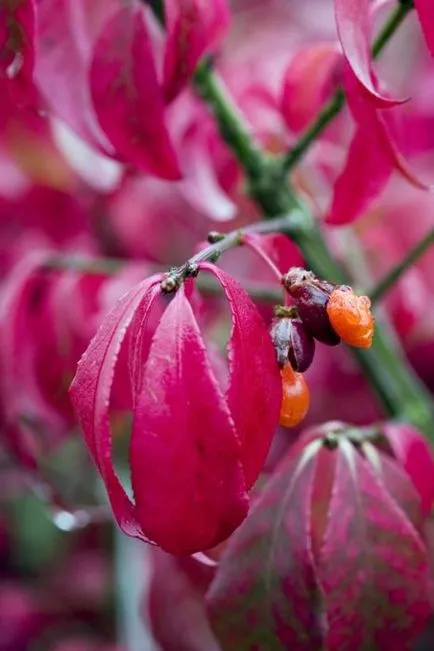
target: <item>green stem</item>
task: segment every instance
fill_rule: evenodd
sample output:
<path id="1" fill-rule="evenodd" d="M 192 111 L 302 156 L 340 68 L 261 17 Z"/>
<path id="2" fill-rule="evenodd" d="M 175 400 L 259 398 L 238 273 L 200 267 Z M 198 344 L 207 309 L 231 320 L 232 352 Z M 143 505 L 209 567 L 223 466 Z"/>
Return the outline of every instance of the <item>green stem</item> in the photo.
<path id="1" fill-rule="evenodd" d="M 195 85 L 198 93 L 207 104 L 217 121 L 222 136 L 236 155 L 238 159 L 243 161 L 243 166 L 250 178 L 256 178 L 262 175 L 263 168 L 266 163 L 266 156 L 255 142 L 253 135 L 235 104 L 227 101 L 228 93 L 221 79 L 211 72 L 211 64 L 208 60 L 198 66 L 195 75 Z"/>
<path id="2" fill-rule="evenodd" d="M 384 296 L 396 283 L 405 272 L 414 265 L 417 260 L 425 253 L 434 242 L 434 228 L 427 233 L 402 261 L 393 268 L 369 293 L 369 295 L 373 304 L 378 303 Z"/>
<path id="3" fill-rule="evenodd" d="M 291 170 L 306 153 L 310 147 L 345 105 L 345 95 L 343 89 L 339 88 L 317 117 L 312 124 L 308 126 L 297 142 L 282 159 L 282 165 L 286 171 Z M 413 6 L 411 2 L 406 1 L 398 5 L 384 25 L 374 42 L 372 49 L 372 53 L 375 58 L 380 54 L 393 35 L 401 25 Z"/>
<path id="4" fill-rule="evenodd" d="M 298 232 L 300 228 L 300 212 L 297 210 L 292 210 L 286 216 L 278 218 L 268 222 L 264 221 L 250 225 L 244 228 L 237 229 L 227 234 L 210 234 L 215 241 L 192 257 L 184 264 L 171 270 L 161 284 L 162 290 L 166 293 L 170 293 L 176 290 L 185 279 L 192 276 L 196 276 L 198 271 L 197 265 L 202 262 L 216 262 L 222 253 L 234 247 L 243 245 L 243 236 L 249 233 L 266 234 L 279 232 L 284 227 L 290 234 L 295 236 Z"/>

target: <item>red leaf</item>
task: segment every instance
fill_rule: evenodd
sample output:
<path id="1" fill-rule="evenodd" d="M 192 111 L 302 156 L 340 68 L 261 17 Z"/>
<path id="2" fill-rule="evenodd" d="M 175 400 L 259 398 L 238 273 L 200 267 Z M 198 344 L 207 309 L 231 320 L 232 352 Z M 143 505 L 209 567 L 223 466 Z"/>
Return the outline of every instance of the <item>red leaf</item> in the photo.
<path id="1" fill-rule="evenodd" d="M 24 463 L 31 464 L 39 457 L 40 453 L 52 449 L 64 433 L 64 423 L 43 395 L 35 370 L 35 342 L 33 336 L 38 327 L 38 319 L 47 288 L 44 274 L 41 270 L 45 254 L 35 254 L 24 259 L 15 267 L 2 287 L 0 310 L 0 410 L 5 420 L 4 431 L 6 435 L 10 434 L 9 443 Z"/>
<path id="2" fill-rule="evenodd" d="M 309 543 L 310 531 L 310 502 L 316 466 L 316 452 L 320 444 L 315 441 L 301 453 L 290 453 L 273 478 L 269 481 L 260 497 L 253 507 L 248 518 L 230 540 L 221 560 L 216 576 L 207 595 L 213 626 L 224 649 L 242 651 L 256 651 L 294 649 L 301 651 L 315 651 L 321 647 L 320 601 L 314 574 L 313 559 Z"/>
<path id="3" fill-rule="evenodd" d="M 135 507 L 129 498 L 115 473 L 111 456 L 111 433 L 109 419 L 109 408 L 111 392 L 115 373 L 115 366 L 129 327 L 132 322 L 139 307 L 145 307 L 148 312 L 159 289 L 158 284 L 162 276 L 152 276 L 136 286 L 121 298 L 103 322 L 80 361 L 70 391 L 71 400 L 75 409 L 90 452 L 105 482 L 109 497 L 117 522 L 126 534 L 147 540 L 136 518 Z"/>
<path id="4" fill-rule="evenodd" d="M 164 62 L 164 95 L 166 102 L 172 101 L 184 87 L 192 77 L 200 58 L 208 51 L 216 46 L 226 32 L 229 25 L 230 13 L 226 0 L 164 0 L 167 38 Z"/>
<path id="5" fill-rule="evenodd" d="M 165 109 L 161 89 L 158 82 L 148 28 L 145 21 L 146 15 L 141 6 L 133 7 L 124 7 L 106 22 L 95 46 L 90 71 L 90 83 L 93 102 L 98 119 L 105 133 L 123 159 L 143 171 L 152 173 L 166 179 L 176 180 L 180 178 L 180 170 L 165 121 Z"/>
<path id="6" fill-rule="evenodd" d="M 414 4 L 425 36 L 426 41 L 431 52 L 434 56 L 434 6 L 432 0 L 414 0 Z"/>
<path id="7" fill-rule="evenodd" d="M 299 50 L 291 61 L 285 73 L 281 102 L 281 110 L 286 123 L 290 129 L 297 132 L 305 128 L 316 117 L 324 102 L 330 94 L 338 80 L 338 74 L 343 56 L 335 43 L 326 42 L 305 46 Z"/>
<path id="8" fill-rule="evenodd" d="M 343 439 L 339 446 L 339 455 L 329 511 L 328 524 L 318 566 L 318 575 L 324 594 L 328 625 L 327 648 L 331 651 L 355 651 L 367 648 L 380 651 L 404 651 L 426 622 L 430 614 L 429 595 L 429 578 L 426 554 L 421 540 L 413 527 L 387 493 L 366 462 L 349 442 Z"/>
<path id="9" fill-rule="evenodd" d="M 434 456 L 427 439 L 413 427 L 404 423 L 396 423 L 390 422 L 381 425 L 381 431 L 386 437 L 388 442 L 399 465 L 403 467 L 409 476 L 420 496 L 422 504 L 422 509 L 425 515 L 429 514 L 432 508 L 434 501 Z"/>
<path id="10" fill-rule="evenodd" d="M 251 487 L 256 480 L 263 465 L 278 423 L 281 400 L 281 381 L 274 348 L 268 331 L 254 304 L 243 288 L 228 274 L 214 265 L 202 262 L 201 269 L 206 270 L 216 276 L 222 286 L 229 303 L 233 324 L 229 344 L 229 359 L 230 369 L 229 384 L 226 397 L 242 447 L 242 460 L 247 488 Z"/>
<path id="11" fill-rule="evenodd" d="M 165 550 L 174 554 L 187 554 L 210 548 L 228 537 L 246 516 L 248 507 L 243 470 L 240 460 L 240 445 L 235 428 L 223 396 L 209 364 L 204 343 L 190 304 L 182 287 L 168 306 L 155 333 L 144 374 L 142 388 L 135 410 L 130 450 L 131 475 L 138 519 L 149 537 Z"/>
<path id="12" fill-rule="evenodd" d="M 393 165 L 388 150 L 382 146 L 383 135 L 375 118 L 372 122 L 358 128 L 349 147 L 346 161 L 343 170 L 335 183 L 332 202 L 326 221 L 331 224 L 340 225 L 350 223 L 365 211 L 384 188 L 393 171 Z"/>
<path id="13" fill-rule="evenodd" d="M 52 112 L 66 122 L 80 137 L 99 150 L 110 155 L 114 153 L 113 148 L 97 121 L 91 100 L 87 74 L 91 51 L 95 35 L 88 27 L 87 12 L 90 6 L 83 0 L 41 0 L 38 5 L 38 37 L 35 76 L 36 83 L 45 101 Z M 94 12 L 96 6 L 104 6 L 106 12 L 112 12 L 114 0 L 92 0 Z"/>
<path id="14" fill-rule="evenodd" d="M 335 224 L 345 224 L 351 222 L 367 209 L 384 188 L 393 171 L 397 171 L 416 188 L 431 191 L 432 187 L 423 182 L 414 175 L 400 151 L 394 136 L 393 114 L 379 110 L 372 106 L 360 92 L 360 84 L 349 68 L 346 68 L 344 77 L 346 93 L 351 110 L 358 126 L 348 151 L 347 159 L 342 172 L 335 184 L 332 202 L 327 222 Z"/>
<path id="15" fill-rule="evenodd" d="M 335 13 L 338 32 L 344 54 L 355 76 L 356 76 L 373 106 L 386 108 L 408 101 L 405 99 L 393 99 L 379 92 L 374 80 L 371 59 L 369 34 L 370 30 L 370 0 L 335 0 Z"/>

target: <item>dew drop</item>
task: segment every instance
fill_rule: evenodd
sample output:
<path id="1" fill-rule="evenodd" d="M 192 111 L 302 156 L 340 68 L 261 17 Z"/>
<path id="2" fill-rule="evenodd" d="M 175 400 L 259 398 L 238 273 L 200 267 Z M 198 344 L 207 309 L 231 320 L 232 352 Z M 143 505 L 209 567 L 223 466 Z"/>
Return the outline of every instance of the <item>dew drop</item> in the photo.
<path id="1" fill-rule="evenodd" d="M 72 532 L 86 527 L 92 523 L 100 523 L 110 520 L 110 513 L 106 506 L 97 506 L 95 507 L 84 508 L 70 511 L 65 509 L 55 507 L 51 507 L 49 515 L 53 523 L 60 531 L 67 532 Z"/>
<path id="2" fill-rule="evenodd" d="M 64 510 L 56 510 L 58 509 L 52 511 L 51 516 L 52 521 L 55 526 L 60 530 L 66 532 L 70 532 L 80 528 L 79 520 L 74 513 Z"/>

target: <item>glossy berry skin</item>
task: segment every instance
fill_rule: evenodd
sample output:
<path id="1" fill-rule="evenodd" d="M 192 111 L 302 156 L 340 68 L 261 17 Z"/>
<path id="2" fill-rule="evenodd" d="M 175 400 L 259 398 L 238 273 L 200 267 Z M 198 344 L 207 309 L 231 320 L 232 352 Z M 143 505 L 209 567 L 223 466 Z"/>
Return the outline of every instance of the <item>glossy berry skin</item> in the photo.
<path id="1" fill-rule="evenodd" d="M 327 304 L 327 312 L 330 323 L 334 330 L 341 338 L 346 343 L 352 346 L 366 349 L 370 347 L 372 343 L 374 332 L 374 318 L 371 312 L 371 300 L 366 296 L 357 296 L 351 288 L 347 287 L 338 287 L 331 294 Z"/>
<path id="2" fill-rule="evenodd" d="M 294 298 L 299 317 L 303 323 L 305 330 L 310 336 L 327 345 L 334 346 L 340 343 L 340 338 L 331 326 L 327 312 L 327 306 L 330 295 L 335 289 L 336 285 L 318 279 L 313 273 L 297 267 L 290 270 L 284 277 L 283 284 L 290 295 Z"/>
<path id="3" fill-rule="evenodd" d="M 278 364 L 282 369 L 289 361 L 293 369 L 298 372 L 305 372 L 310 366 L 313 360 L 315 349 L 315 341 L 311 335 L 307 332 L 301 319 L 297 317 L 282 317 L 274 320 L 271 331 L 271 336 L 276 352 Z"/>
<path id="4" fill-rule="evenodd" d="M 289 363 L 281 370 L 282 384 L 282 400 L 279 423 L 284 427 L 292 428 L 298 425 L 305 417 L 309 407 L 310 401 L 310 395 L 308 387 L 303 375 L 294 371 Z"/>

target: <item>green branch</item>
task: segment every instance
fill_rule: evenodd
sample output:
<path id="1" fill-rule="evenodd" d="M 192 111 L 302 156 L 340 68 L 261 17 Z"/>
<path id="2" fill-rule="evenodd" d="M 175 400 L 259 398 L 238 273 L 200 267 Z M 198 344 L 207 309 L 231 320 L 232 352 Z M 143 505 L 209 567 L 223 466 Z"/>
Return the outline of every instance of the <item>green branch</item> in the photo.
<path id="1" fill-rule="evenodd" d="M 396 283 L 406 271 L 412 267 L 415 263 L 429 248 L 434 242 L 434 228 L 428 232 L 400 263 L 395 266 L 369 293 L 369 295 L 373 304 L 378 303 L 384 296 Z"/>
<path id="2" fill-rule="evenodd" d="M 312 124 L 308 126 L 297 142 L 282 159 L 282 165 L 286 171 L 291 170 L 306 153 L 310 147 L 331 122 L 339 113 L 345 105 L 345 95 L 343 89 L 339 88 L 317 117 Z M 372 49 L 372 53 L 375 59 L 381 53 L 393 35 L 401 25 L 413 6 L 411 2 L 407 1 L 398 5 L 389 18 L 381 30 L 374 42 Z"/>

